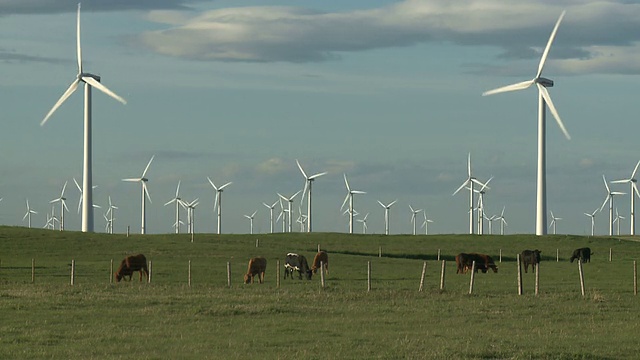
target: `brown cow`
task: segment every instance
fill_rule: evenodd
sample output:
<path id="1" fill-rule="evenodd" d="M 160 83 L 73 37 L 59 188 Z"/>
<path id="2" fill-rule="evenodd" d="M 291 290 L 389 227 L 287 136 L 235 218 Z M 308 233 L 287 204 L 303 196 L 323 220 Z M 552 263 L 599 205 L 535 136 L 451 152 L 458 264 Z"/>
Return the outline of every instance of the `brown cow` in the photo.
<path id="1" fill-rule="evenodd" d="M 525 273 L 527 273 L 529 265 L 531 265 L 534 272 L 536 271 L 537 267 L 541 260 L 541 251 L 536 249 L 537 250 L 525 250 L 521 252 L 520 256 L 522 263 L 524 266 Z"/>
<path id="2" fill-rule="evenodd" d="M 499 271 L 493 259 L 489 256 L 484 254 L 474 253 L 461 253 L 456 256 L 456 261 L 457 269 L 456 273 L 465 273 L 472 268 L 474 260 L 476 264 L 475 272 L 476 271 L 480 270 L 484 273 L 486 273 L 488 269 L 492 269 L 496 273 Z"/>
<path id="3" fill-rule="evenodd" d="M 327 252 L 323 251 L 319 251 L 315 256 L 313 261 L 312 270 L 315 273 L 317 273 L 317 269 L 320 268 L 321 264 L 322 263 L 325 273 L 328 274 L 328 256 Z"/>
<path id="4" fill-rule="evenodd" d="M 130 282 L 132 277 L 133 272 L 139 271 L 140 275 L 140 281 L 142 281 L 143 272 L 146 280 L 147 278 L 148 280 L 149 274 L 146 257 L 142 254 L 137 254 L 139 255 L 134 255 L 125 257 L 122 261 L 118 269 L 114 275 L 117 283 L 118 282 L 127 275 Z"/>
<path id="5" fill-rule="evenodd" d="M 457 255 L 456 254 L 455 258 L 457 269 L 456 273 L 466 274 L 466 273 L 471 267 L 472 261 L 469 255 L 465 253 L 461 253 Z"/>
<path id="6" fill-rule="evenodd" d="M 249 260 L 248 268 L 247 272 L 244 276 L 244 280 L 245 284 L 254 283 L 254 277 L 257 275 L 259 279 L 259 283 L 263 283 L 264 279 L 264 275 L 266 270 L 267 264 L 267 260 L 263 257 L 254 257 Z"/>

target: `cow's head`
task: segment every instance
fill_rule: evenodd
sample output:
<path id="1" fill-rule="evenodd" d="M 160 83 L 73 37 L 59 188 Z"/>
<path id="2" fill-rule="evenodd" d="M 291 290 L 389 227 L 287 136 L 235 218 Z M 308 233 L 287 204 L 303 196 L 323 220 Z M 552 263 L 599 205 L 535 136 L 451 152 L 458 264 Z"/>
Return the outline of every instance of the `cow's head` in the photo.
<path id="1" fill-rule="evenodd" d="M 245 274 L 244 277 L 244 282 L 245 284 L 249 284 L 251 281 L 251 275 L 249 274 Z"/>
<path id="2" fill-rule="evenodd" d="M 496 265 L 492 264 L 493 265 L 489 265 L 489 266 L 493 271 L 495 273 L 499 272 L 498 271 L 498 267 Z"/>
<path id="3" fill-rule="evenodd" d="M 308 271 L 307 269 L 306 276 L 307 280 L 311 280 L 312 279 L 313 271 L 309 269 Z"/>
<path id="4" fill-rule="evenodd" d="M 536 263 L 539 263 L 541 259 L 541 251 L 536 249 L 536 250 L 533 251 Z"/>
<path id="5" fill-rule="evenodd" d="M 120 273 L 122 272 L 117 271 L 114 273 L 114 277 L 116 281 L 116 282 L 120 282 L 123 277 L 124 276 Z"/>

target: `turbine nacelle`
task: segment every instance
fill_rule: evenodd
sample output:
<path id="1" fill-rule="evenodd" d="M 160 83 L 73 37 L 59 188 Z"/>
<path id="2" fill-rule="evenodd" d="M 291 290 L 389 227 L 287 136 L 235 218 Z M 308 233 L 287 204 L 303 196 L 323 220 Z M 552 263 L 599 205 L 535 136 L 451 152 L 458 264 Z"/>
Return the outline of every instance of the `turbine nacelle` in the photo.
<path id="1" fill-rule="evenodd" d="M 536 81 L 534 82 L 546 88 L 553 87 L 554 85 L 554 81 L 543 77 L 539 77 L 533 81 Z"/>
<path id="2" fill-rule="evenodd" d="M 98 75 L 93 74 L 89 73 L 79 73 L 77 76 L 78 80 L 85 82 L 87 82 L 83 79 L 88 78 L 92 78 L 99 82 L 101 81 L 101 77 Z"/>

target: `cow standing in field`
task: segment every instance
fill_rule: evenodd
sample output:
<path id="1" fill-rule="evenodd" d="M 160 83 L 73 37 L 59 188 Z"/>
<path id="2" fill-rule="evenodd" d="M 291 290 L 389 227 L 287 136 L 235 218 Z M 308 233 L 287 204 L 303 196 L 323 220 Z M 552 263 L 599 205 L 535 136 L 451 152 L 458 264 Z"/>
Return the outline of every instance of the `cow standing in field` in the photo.
<path id="1" fill-rule="evenodd" d="M 588 262 L 590 262 L 590 256 L 593 255 L 590 248 L 588 247 L 583 248 L 575 249 L 570 259 L 570 262 L 572 262 L 576 259 L 577 259 L 583 263 Z"/>
<path id="2" fill-rule="evenodd" d="M 498 268 L 495 264 L 494 260 L 489 256 L 485 254 L 473 253 L 461 253 L 456 256 L 456 261 L 457 269 L 456 273 L 465 273 L 472 268 L 474 260 L 476 264 L 475 272 L 476 271 L 480 270 L 484 273 L 486 273 L 488 269 L 492 269 L 494 273 L 498 273 Z"/>
<path id="3" fill-rule="evenodd" d="M 302 274 L 305 274 L 306 280 L 311 280 L 313 272 L 309 267 L 308 263 L 306 259 L 303 255 L 292 253 L 288 253 L 285 259 L 285 265 L 284 263 L 285 272 L 284 276 L 285 280 L 289 275 L 293 279 L 293 270 L 298 271 L 299 275 L 299 279 L 302 279 Z"/>
<path id="4" fill-rule="evenodd" d="M 318 268 L 320 268 L 322 262 L 323 269 L 320 271 L 324 270 L 327 275 L 328 275 L 328 256 L 327 252 L 323 251 L 319 251 L 315 256 L 313 262 L 312 269 L 313 273 L 317 273 Z"/>
<path id="5" fill-rule="evenodd" d="M 537 250 L 526 250 L 522 251 L 520 255 L 522 263 L 523 263 L 525 272 L 526 274 L 528 271 L 528 267 L 530 264 L 535 272 L 541 259 L 541 251 Z"/>
<path id="6" fill-rule="evenodd" d="M 457 268 L 456 273 L 465 274 L 471 267 L 472 261 L 471 263 L 469 254 L 463 253 L 461 253 L 457 255 L 456 254 L 455 259 Z"/>
<path id="7" fill-rule="evenodd" d="M 137 254 L 139 255 L 128 256 L 124 259 L 122 261 L 118 269 L 114 275 L 117 283 L 118 282 L 127 275 L 129 277 L 128 281 L 131 281 L 132 276 L 133 272 L 138 271 L 140 272 L 140 281 L 142 281 L 143 272 L 147 280 L 149 276 L 146 257 L 142 254 Z"/>
<path id="8" fill-rule="evenodd" d="M 259 279 L 259 283 L 263 283 L 264 279 L 264 275 L 266 270 L 267 264 L 267 260 L 263 257 L 254 257 L 249 260 L 248 268 L 247 272 L 244 276 L 244 280 L 245 284 L 254 283 L 254 277 L 257 275 Z"/>

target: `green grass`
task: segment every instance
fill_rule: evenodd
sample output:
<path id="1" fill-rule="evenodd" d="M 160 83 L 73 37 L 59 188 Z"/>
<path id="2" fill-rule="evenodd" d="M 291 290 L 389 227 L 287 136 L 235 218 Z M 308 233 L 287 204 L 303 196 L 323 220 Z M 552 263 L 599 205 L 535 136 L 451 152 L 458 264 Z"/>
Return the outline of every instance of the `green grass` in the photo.
<path id="1" fill-rule="evenodd" d="M 473 236 L 467 235 L 393 236 L 332 234 L 196 235 L 193 244 L 188 235 L 165 235 L 131 236 L 48 231 L 0 226 L 0 359 L 101 358 L 188 359 L 306 358 L 353 359 L 458 359 L 521 359 L 540 358 L 563 359 L 609 359 L 636 358 L 640 301 L 633 291 L 633 261 L 640 258 L 640 245 L 633 240 L 602 237 L 512 235 L 508 236 Z M 321 289 L 319 275 L 312 280 L 281 280 L 279 289 L 276 285 L 276 261 L 283 261 L 286 252 L 299 252 L 311 261 L 318 245 L 329 252 L 330 263 L 326 289 Z M 152 261 L 152 283 L 126 282 L 111 285 L 110 262 L 113 258 L 115 268 L 125 255 L 142 252 Z M 458 252 L 484 252 L 498 260 L 503 251 L 498 273 L 477 274 L 473 295 L 469 295 L 469 275 L 456 275 L 453 259 Z M 515 255 L 524 249 L 542 249 L 539 296 L 533 296 L 534 274 L 524 274 L 525 295 L 517 296 Z M 249 257 L 263 255 L 269 260 L 265 284 L 243 285 L 242 280 Z M 593 249 L 592 263 L 584 264 L 586 296 L 581 295 L 576 263 L 567 261 L 573 249 L 587 245 Z M 445 290 L 439 289 L 441 263 L 436 260 L 439 248 L 443 259 L 447 260 Z M 422 263 L 427 262 L 424 292 L 418 292 Z M 367 293 L 367 261 L 372 263 L 372 291 Z M 70 285 L 70 260 L 76 261 L 75 286 Z M 232 287 L 227 286 L 227 261 L 231 264 Z M 31 259 L 35 259 L 35 283 L 31 282 Z M 188 261 L 191 265 L 192 286 L 188 287 Z M 556 248 L 561 260 L 556 263 Z M 609 248 L 614 258 L 609 263 Z"/>

